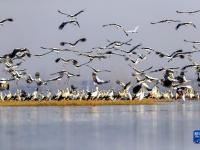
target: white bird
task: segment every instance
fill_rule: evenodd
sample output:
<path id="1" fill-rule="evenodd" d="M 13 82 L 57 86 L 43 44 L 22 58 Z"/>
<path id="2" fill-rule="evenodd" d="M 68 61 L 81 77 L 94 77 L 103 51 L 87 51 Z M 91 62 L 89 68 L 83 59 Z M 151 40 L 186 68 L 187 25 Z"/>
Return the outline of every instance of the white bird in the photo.
<path id="1" fill-rule="evenodd" d="M 97 99 L 98 99 L 99 95 L 99 89 L 96 85 L 96 91 L 92 92 L 91 95 L 92 100 Z"/>
<path id="2" fill-rule="evenodd" d="M 93 71 L 92 76 L 94 83 L 95 84 L 99 85 L 109 83 L 110 81 L 111 80 L 105 81 L 101 79 L 96 75 L 98 74 L 94 72 Z"/>
<path id="3" fill-rule="evenodd" d="M 138 33 L 138 30 L 140 26 L 136 26 L 133 30 L 127 30 L 123 29 L 123 30 L 127 37 L 128 35 L 129 37 L 129 33 Z"/>

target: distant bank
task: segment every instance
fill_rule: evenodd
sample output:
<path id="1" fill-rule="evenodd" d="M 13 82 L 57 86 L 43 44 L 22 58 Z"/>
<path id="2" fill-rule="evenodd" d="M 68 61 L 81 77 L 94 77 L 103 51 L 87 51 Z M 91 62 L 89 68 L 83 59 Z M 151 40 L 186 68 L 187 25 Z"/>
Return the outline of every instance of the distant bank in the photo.
<path id="1" fill-rule="evenodd" d="M 113 101 L 109 100 L 110 101 L 104 100 L 90 100 L 86 101 L 76 100 L 63 100 L 59 101 L 53 100 L 33 101 L 0 101 L 0 106 L 98 106 L 115 105 L 149 105 L 166 104 L 174 101 L 172 100 L 162 100 L 150 99 L 147 99 L 143 100 L 117 100 Z"/>

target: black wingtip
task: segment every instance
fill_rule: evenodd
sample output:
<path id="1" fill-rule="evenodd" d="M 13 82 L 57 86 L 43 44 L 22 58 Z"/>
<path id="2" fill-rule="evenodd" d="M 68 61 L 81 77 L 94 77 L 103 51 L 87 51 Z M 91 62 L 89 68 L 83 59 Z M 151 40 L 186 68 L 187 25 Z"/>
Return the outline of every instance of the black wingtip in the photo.
<path id="1" fill-rule="evenodd" d="M 29 53 L 26 54 L 28 55 L 26 56 L 31 57 L 31 54 Z"/>
<path id="2" fill-rule="evenodd" d="M 82 42 L 86 42 L 88 40 L 85 38 L 81 38 L 80 41 Z"/>
<path id="3" fill-rule="evenodd" d="M 6 19 L 11 22 L 15 21 L 11 18 Z"/>
<path id="4" fill-rule="evenodd" d="M 59 27 L 57 28 L 60 30 L 62 30 L 64 28 L 65 24 L 66 23 L 61 23 Z"/>
<path id="5" fill-rule="evenodd" d="M 58 63 L 59 62 L 61 58 L 57 58 L 55 61 L 55 63 Z"/>
<path id="6" fill-rule="evenodd" d="M 65 42 L 60 42 L 60 45 L 63 46 L 65 45 Z"/>

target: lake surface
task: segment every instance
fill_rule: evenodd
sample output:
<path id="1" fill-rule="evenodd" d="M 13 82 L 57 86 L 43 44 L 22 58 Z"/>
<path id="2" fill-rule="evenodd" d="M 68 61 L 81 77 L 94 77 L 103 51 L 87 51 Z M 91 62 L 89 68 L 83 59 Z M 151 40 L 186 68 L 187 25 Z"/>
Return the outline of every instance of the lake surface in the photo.
<path id="1" fill-rule="evenodd" d="M 199 150 L 200 146 L 192 142 L 192 131 L 200 128 L 200 103 L 192 102 L 194 103 L 188 102 L 184 104 L 178 103 L 165 105 L 147 106 L 112 106 L 90 107 L 0 107 L 0 149 L 3 150 L 81 150 L 148 150 L 150 149 L 155 150 L 187 150 Z"/>

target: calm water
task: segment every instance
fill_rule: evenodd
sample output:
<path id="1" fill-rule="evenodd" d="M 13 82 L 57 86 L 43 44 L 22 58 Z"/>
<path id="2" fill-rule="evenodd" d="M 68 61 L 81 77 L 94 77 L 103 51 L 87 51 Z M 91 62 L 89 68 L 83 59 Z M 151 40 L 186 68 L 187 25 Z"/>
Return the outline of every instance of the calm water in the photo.
<path id="1" fill-rule="evenodd" d="M 29 107 L 17 107 L 13 108 L 9 107 L 0 107 L 0 149 L 3 150 L 80 150 L 134 150 L 132 149 L 145 150 L 149 149 L 158 150 L 169 150 L 200 149 L 200 145 L 193 144 L 192 139 L 192 131 L 200 128 L 200 103 L 188 103 L 184 104 L 178 104 L 180 103 L 158 106 L 117 106 L 95 107 Z"/>

